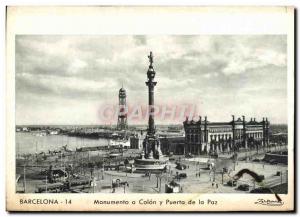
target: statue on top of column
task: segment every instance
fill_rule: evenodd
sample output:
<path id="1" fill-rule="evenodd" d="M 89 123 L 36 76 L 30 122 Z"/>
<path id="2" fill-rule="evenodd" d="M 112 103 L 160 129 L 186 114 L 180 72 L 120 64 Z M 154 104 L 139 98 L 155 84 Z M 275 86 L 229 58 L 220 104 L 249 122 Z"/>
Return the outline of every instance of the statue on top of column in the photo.
<path id="1" fill-rule="evenodd" d="M 152 51 L 150 51 L 150 55 L 148 55 L 149 60 L 150 64 L 150 66 L 152 66 L 153 60 L 153 56 L 154 58 Z"/>

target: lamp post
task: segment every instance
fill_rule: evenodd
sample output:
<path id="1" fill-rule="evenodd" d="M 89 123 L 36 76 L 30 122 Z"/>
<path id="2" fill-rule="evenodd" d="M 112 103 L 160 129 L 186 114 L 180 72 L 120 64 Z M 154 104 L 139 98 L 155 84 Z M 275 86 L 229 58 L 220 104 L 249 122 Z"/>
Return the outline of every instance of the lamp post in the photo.
<path id="1" fill-rule="evenodd" d="M 92 177 L 93 182 L 92 180 L 93 189 L 93 193 L 95 193 L 95 189 L 96 183 L 95 177 Z"/>
<path id="2" fill-rule="evenodd" d="M 45 193 L 47 193 L 47 175 L 45 178 L 45 185 L 46 183 L 45 189 Z"/>
<path id="3" fill-rule="evenodd" d="M 214 166 L 213 171 L 213 182 L 215 182 L 215 180 L 216 168 Z"/>
<path id="4" fill-rule="evenodd" d="M 224 169 L 222 172 L 222 185 L 224 182 Z"/>
<path id="5" fill-rule="evenodd" d="M 159 188 L 159 192 L 161 192 L 161 181 L 162 177 L 161 176 L 159 177 L 160 181 Z"/>
<path id="6" fill-rule="evenodd" d="M 104 162 L 102 162 L 102 180 L 104 180 Z"/>
<path id="7" fill-rule="evenodd" d="M 26 193 L 26 168 L 24 163 L 23 174 L 23 183 L 24 189 L 24 193 Z"/>

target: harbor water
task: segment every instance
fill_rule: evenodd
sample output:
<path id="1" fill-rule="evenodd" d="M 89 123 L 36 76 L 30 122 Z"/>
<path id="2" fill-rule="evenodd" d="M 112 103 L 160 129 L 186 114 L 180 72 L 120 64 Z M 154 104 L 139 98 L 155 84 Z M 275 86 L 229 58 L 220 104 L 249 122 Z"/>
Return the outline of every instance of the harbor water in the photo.
<path id="1" fill-rule="evenodd" d="M 27 132 L 16 132 L 16 154 L 30 154 L 50 151 L 59 150 L 63 146 L 67 145 L 67 148 L 71 150 L 76 150 L 76 148 L 85 147 L 89 147 L 102 146 L 108 145 L 109 141 L 108 139 L 98 138 L 100 139 L 94 139 L 78 137 L 73 137 L 65 135 L 42 135 L 37 133 Z"/>

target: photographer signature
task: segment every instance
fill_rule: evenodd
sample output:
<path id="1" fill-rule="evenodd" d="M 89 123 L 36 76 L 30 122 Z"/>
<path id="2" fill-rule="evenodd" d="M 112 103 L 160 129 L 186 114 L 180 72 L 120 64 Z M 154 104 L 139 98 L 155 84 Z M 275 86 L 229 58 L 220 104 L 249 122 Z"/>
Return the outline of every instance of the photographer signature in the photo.
<path id="1" fill-rule="evenodd" d="M 254 203 L 256 204 L 270 206 L 282 206 L 284 203 L 282 201 L 265 199 L 259 199 Z"/>

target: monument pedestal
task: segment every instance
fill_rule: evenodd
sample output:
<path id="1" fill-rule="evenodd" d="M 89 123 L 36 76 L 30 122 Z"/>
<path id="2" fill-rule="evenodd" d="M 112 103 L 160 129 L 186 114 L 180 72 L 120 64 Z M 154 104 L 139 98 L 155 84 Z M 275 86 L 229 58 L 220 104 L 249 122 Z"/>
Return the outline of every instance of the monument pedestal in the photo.
<path id="1" fill-rule="evenodd" d="M 135 162 L 135 168 L 138 170 L 161 170 L 165 169 L 169 160 L 169 158 L 164 156 L 163 155 L 160 148 L 160 143 L 159 139 L 155 136 L 147 136 L 144 141 L 143 144 L 144 150 L 141 156 L 141 159 L 136 159 Z"/>

